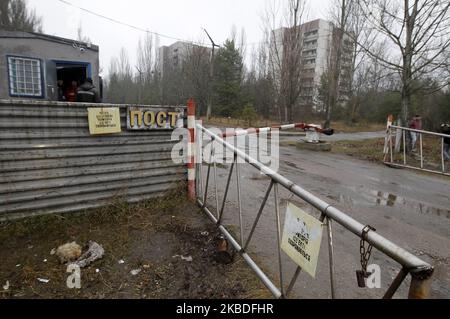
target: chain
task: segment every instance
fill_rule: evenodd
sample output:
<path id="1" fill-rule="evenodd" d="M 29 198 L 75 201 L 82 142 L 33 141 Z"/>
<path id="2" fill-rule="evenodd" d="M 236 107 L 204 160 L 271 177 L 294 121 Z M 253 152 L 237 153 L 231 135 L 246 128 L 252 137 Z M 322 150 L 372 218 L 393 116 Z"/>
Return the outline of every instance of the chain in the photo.
<path id="1" fill-rule="evenodd" d="M 370 259 L 373 246 L 369 243 L 367 249 L 365 243 L 367 239 L 367 235 L 369 231 L 376 231 L 376 229 L 369 225 L 368 225 L 363 228 L 360 244 L 360 260 L 362 268 L 363 273 L 367 275 L 367 266 Z"/>

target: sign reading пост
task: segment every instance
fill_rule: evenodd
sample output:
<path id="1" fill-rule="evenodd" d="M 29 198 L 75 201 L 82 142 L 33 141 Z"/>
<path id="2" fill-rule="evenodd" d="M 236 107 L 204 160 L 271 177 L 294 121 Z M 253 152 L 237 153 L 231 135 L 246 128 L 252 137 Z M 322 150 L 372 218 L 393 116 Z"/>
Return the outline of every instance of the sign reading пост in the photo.
<path id="1" fill-rule="evenodd" d="M 184 112 L 182 108 L 163 109 L 148 107 L 128 107 L 127 112 L 127 126 L 128 130 L 144 130 L 167 129 L 173 129 L 179 127 L 183 127 L 183 116 Z"/>
<path id="2" fill-rule="evenodd" d="M 290 258 L 308 274 L 315 278 L 316 271 L 322 238 L 323 225 L 320 221 L 304 212 L 299 208 L 290 203 L 287 204 L 286 215 L 283 236 L 281 248 Z"/>

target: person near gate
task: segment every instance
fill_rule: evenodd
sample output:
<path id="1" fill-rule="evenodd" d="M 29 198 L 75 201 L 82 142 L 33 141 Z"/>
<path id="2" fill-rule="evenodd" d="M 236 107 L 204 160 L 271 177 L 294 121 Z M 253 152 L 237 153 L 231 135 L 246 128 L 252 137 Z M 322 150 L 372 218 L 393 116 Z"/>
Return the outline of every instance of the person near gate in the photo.
<path id="1" fill-rule="evenodd" d="M 444 146 L 443 155 L 446 161 L 450 161 L 450 137 L 445 137 L 444 140 Z M 450 124 L 446 123 L 448 124 L 441 124 L 441 131 L 443 134 L 450 135 Z"/>
<path id="2" fill-rule="evenodd" d="M 409 128 L 417 130 L 422 130 L 422 119 L 420 115 L 416 115 L 409 123 Z M 415 151 L 415 147 L 420 133 L 414 132 L 410 132 L 411 140 L 411 151 Z"/>
<path id="3" fill-rule="evenodd" d="M 100 103 L 100 97 L 98 91 L 94 85 L 93 86 L 93 82 L 92 78 L 87 78 L 83 84 L 78 88 L 77 95 L 77 102 L 90 103 Z"/>

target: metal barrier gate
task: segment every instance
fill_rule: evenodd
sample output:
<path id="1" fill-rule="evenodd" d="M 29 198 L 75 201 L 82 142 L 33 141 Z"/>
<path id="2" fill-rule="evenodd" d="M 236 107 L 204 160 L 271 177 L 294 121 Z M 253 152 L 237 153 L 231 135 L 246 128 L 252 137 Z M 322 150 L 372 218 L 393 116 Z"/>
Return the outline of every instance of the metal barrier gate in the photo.
<path id="1" fill-rule="evenodd" d="M 392 125 L 388 125 L 387 140 L 389 145 L 386 145 L 385 150 L 385 156 L 384 163 L 390 166 L 400 167 L 440 174 L 450 176 L 450 172 L 447 168 L 445 163 L 446 159 L 445 154 L 450 151 L 445 149 L 445 139 L 450 139 L 450 135 L 421 130 L 412 129 L 404 127 Z M 440 170 L 425 167 L 426 165 L 424 158 L 424 136 L 434 137 L 439 139 L 440 159 L 438 166 L 440 166 Z M 417 134 L 418 136 L 419 152 L 419 162 L 416 167 L 412 164 L 408 164 L 407 157 L 408 145 L 407 138 L 408 134 Z M 396 161 L 394 154 L 394 144 L 398 144 L 399 142 L 402 147 L 402 159 Z M 400 137 L 400 141 L 393 141 L 395 136 Z M 450 161 L 449 166 L 450 168 Z"/>
<path id="2" fill-rule="evenodd" d="M 285 284 L 282 266 L 281 241 L 280 205 L 279 200 L 279 187 L 283 188 L 304 201 L 321 212 L 320 220 L 326 224 L 328 241 L 330 282 L 331 286 L 331 297 L 335 299 L 336 278 L 334 268 L 333 236 L 332 221 L 336 222 L 344 227 L 348 231 L 363 239 L 371 245 L 401 265 L 401 269 L 385 293 L 383 298 L 392 298 L 408 274 L 411 274 L 411 284 L 409 288 L 409 298 L 428 298 L 433 267 L 427 263 L 383 237 L 338 209 L 330 205 L 248 155 L 202 125 L 196 124 L 197 133 L 202 132 L 210 138 L 213 145 L 215 142 L 234 153 L 234 160 L 229 171 L 221 206 L 219 204 L 217 178 L 217 165 L 215 157 L 215 148 L 212 146 L 207 165 L 206 182 L 203 178 L 203 160 L 195 165 L 196 175 L 195 183 L 197 191 L 196 200 L 202 209 L 217 226 L 232 246 L 243 258 L 264 284 L 268 288 L 275 298 L 285 298 L 289 296 L 293 289 L 302 268 L 297 267 L 292 279 Z M 280 286 L 276 285 L 249 254 L 249 246 L 264 209 L 272 192 L 274 195 L 275 207 L 278 263 Z M 241 185 L 238 158 L 243 160 L 269 178 L 270 182 L 249 234 L 245 239 L 242 222 L 243 216 L 241 201 Z M 223 224 L 224 210 L 230 188 L 230 182 L 234 170 L 236 171 L 237 183 L 237 202 L 239 217 L 239 238 L 235 238 L 230 230 Z M 215 215 L 207 205 L 208 194 L 213 174 L 215 199 Z M 199 146 L 196 151 L 197 157 L 202 150 Z M 201 134 L 196 134 L 197 146 Z"/>

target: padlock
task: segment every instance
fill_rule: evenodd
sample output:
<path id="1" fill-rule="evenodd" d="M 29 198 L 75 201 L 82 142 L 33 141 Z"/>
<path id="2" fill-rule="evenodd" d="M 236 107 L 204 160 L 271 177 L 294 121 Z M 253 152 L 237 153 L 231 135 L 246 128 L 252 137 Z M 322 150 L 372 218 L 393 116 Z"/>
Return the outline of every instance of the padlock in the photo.
<path id="1" fill-rule="evenodd" d="M 360 288 L 365 288 L 366 286 L 366 284 L 365 279 L 368 278 L 367 272 L 362 270 L 357 270 L 356 273 L 357 281 L 359 289 Z"/>
<path id="2" fill-rule="evenodd" d="M 232 263 L 233 259 L 233 255 L 230 252 L 228 242 L 225 238 L 221 236 L 218 240 L 218 243 L 217 250 L 215 254 L 215 260 L 220 263 L 223 264 L 228 264 Z"/>

